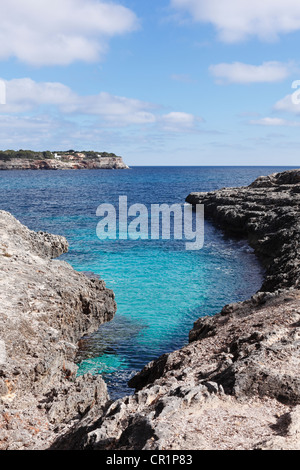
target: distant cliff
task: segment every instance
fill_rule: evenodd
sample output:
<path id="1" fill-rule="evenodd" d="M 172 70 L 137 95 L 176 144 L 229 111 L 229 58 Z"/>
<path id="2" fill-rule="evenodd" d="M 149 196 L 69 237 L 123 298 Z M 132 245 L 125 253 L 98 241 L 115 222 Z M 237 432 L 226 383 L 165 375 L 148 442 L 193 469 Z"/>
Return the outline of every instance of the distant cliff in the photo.
<path id="1" fill-rule="evenodd" d="M 129 169 L 129 168 L 123 161 L 122 157 L 102 157 L 95 159 L 74 159 L 72 160 L 46 159 L 37 160 L 13 158 L 9 160 L 0 160 L 0 170 L 60 170 L 87 169 Z"/>

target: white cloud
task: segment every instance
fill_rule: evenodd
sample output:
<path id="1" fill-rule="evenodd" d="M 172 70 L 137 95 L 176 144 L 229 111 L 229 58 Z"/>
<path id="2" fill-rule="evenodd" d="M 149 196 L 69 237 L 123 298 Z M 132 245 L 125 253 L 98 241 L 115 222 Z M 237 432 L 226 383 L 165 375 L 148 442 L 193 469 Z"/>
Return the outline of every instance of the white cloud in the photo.
<path id="1" fill-rule="evenodd" d="M 63 112 L 102 116 L 113 124 L 117 125 L 118 123 L 129 124 L 136 124 L 151 123 L 155 122 L 155 116 L 151 111 L 157 107 L 150 103 L 135 99 L 113 95 L 106 92 L 100 92 L 99 94 L 90 96 L 76 96 L 76 100 L 72 100 L 61 107 Z"/>
<path id="2" fill-rule="evenodd" d="M 163 115 L 160 120 L 164 129 L 168 131 L 174 132 L 178 132 L 194 131 L 196 128 L 198 123 L 203 122 L 203 119 L 195 116 L 191 114 L 183 112 L 170 112 L 170 113 Z"/>
<path id="3" fill-rule="evenodd" d="M 189 13 L 196 22 L 209 23 L 213 24 L 217 31 L 220 39 L 225 42 L 236 42 L 247 39 L 253 35 L 264 41 L 272 41 L 278 38 L 279 35 L 293 32 L 300 29 L 300 4 L 299 0 L 222 0 L 171 0 L 171 6 L 179 10 Z"/>
<path id="4" fill-rule="evenodd" d="M 292 73 L 293 64 L 286 64 L 274 61 L 265 62 L 261 65 L 254 65 L 237 62 L 229 64 L 225 63 L 210 66 L 210 73 L 217 79 L 218 83 L 233 83 L 238 84 L 261 83 L 271 83 L 283 81 L 285 79 Z"/>
<path id="5" fill-rule="evenodd" d="M 265 126 L 284 127 L 298 127 L 300 126 L 300 122 L 287 120 L 280 118 L 273 118 L 267 117 L 258 120 L 254 120 L 250 121 L 250 124 L 255 125 Z"/>
<path id="6" fill-rule="evenodd" d="M 0 106 L 0 117 L 5 115 L 7 124 L 12 123 L 12 118 L 8 119 L 9 116 L 16 116 L 16 122 L 27 123 L 26 118 L 38 116 L 57 116 L 59 120 L 64 121 L 64 127 L 67 122 L 76 121 L 93 123 L 104 128 L 114 128 L 130 126 L 145 126 L 150 125 L 155 126 L 158 131 L 189 132 L 196 131 L 199 123 L 204 121 L 200 118 L 188 113 L 174 111 L 167 114 L 161 114 L 161 106 L 136 99 L 113 95 L 103 91 L 95 95 L 84 96 L 80 95 L 64 84 L 52 82 L 36 82 L 28 77 L 22 79 L 4 80 L 6 87 L 6 105 Z M 34 127 L 41 123 L 34 119 L 29 121 Z"/>
<path id="7" fill-rule="evenodd" d="M 107 51 L 107 42 L 110 37 L 132 31 L 137 28 L 137 18 L 131 10 L 120 5 L 99 0 L 10 0 L 10 1 L 0 0 L 1 9 L 0 22 L 0 60 L 4 60 L 10 57 L 15 57 L 23 62 L 34 65 L 66 65 L 78 60 L 88 62 L 96 61 Z"/>
<path id="8" fill-rule="evenodd" d="M 30 111 L 38 106 L 49 105 L 54 105 L 62 107 L 68 103 L 76 102 L 77 96 L 70 88 L 60 83 L 52 82 L 44 82 L 38 83 L 29 78 L 22 79 L 13 79 L 9 81 L 4 81 L 6 88 L 6 105 L 0 108 L 0 112 L 6 113 L 21 113 Z"/>
<path id="9" fill-rule="evenodd" d="M 300 115 L 300 105 L 299 101 L 300 97 L 300 92 L 296 90 L 296 97 L 294 94 L 290 94 L 286 96 L 282 99 L 277 102 L 274 106 L 274 110 L 276 111 L 289 113 L 291 114 Z"/>
<path id="10" fill-rule="evenodd" d="M 63 114 L 99 116 L 103 117 L 106 121 L 116 125 L 141 124 L 155 122 L 156 118 L 151 111 L 156 108 L 155 105 L 135 99 L 117 96 L 104 92 L 95 95 L 81 96 L 74 92 L 68 87 L 61 83 L 49 82 L 44 82 L 38 83 L 29 78 L 15 79 L 8 81 L 3 80 L 6 85 L 6 105 L 0 107 L 0 112 L 7 114 L 12 113 L 21 113 L 35 111 L 42 107 L 53 107 Z"/>

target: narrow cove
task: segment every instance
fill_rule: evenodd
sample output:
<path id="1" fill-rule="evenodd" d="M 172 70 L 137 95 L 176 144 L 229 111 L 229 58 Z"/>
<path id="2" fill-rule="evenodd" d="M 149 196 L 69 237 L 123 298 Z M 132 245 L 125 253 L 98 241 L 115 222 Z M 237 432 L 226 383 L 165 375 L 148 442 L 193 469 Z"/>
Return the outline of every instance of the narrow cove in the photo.
<path id="1" fill-rule="evenodd" d="M 261 286 L 263 273 L 260 264 L 246 242 L 229 239 L 207 221 L 205 225 L 205 243 L 203 249 L 196 251 L 186 251 L 184 242 L 176 240 L 165 241 L 159 240 L 112 240 L 100 241 L 96 234 L 97 221 L 96 211 L 99 204 L 108 203 L 117 206 L 120 196 L 127 196 L 129 204 L 141 203 L 146 205 L 184 203 L 186 196 L 192 191 L 210 191 L 222 187 L 249 185 L 256 177 L 282 169 L 260 167 L 183 167 L 136 167 L 129 171 L 107 171 L 91 170 L 87 172 L 74 171 L 50 172 L 5 172 L 2 179 L 3 189 L 1 204 L 2 208 L 9 211 L 33 230 L 42 230 L 66 236 L 70 245 L 69 252 L 62 257 L 77 270 L 94 273 L 100 276 L 115 293 L 118 310 L 113 322 L 104 325 L 93 335 L 82 339 L 78 356 L 79 373 L 103 374 L 112 398 L 117 398 L 133 392 L 127 386 L 128 380 L 147 363 L 164 353 L 178 349 L 188 342 L 188 334 L 194 323 L 200 316 L 217 314 L 226 303 L 248 299 Z"/>

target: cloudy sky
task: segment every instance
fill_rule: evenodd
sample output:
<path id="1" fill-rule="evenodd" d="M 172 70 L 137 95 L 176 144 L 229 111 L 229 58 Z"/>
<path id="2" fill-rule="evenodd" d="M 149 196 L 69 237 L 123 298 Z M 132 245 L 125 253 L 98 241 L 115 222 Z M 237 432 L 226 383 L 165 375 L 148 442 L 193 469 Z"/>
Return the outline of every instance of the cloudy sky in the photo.
<path id="1" fill-rule="evenodd" d="M 0 149 L 64 150 L 70 148 L 113 152 L 124 157 L 129 165 L 284 165 L 299 166 L 300 122 L 300 0 L 114 0 L 0 0 Z M 3 88 L 6 88 L 6 104 L 3 104 Z"/>

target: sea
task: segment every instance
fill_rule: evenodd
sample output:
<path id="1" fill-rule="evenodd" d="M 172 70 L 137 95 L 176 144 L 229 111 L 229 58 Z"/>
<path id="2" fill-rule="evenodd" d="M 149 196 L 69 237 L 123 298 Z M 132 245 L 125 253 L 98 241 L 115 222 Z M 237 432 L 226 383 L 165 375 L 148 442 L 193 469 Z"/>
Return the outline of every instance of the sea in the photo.
<path id="1" fill-rule="evenodd" d="M 184 240 L 145 239 L 131 240 L 99 239 L 96 232 L 99 219 L 97 208 L 106 203 L 118 209 L 120 195 L 127 197 L 128 205 L 141 204 L 149 208 L 154 204 L 183 204 L 189 192 L 210 191 L 226 187 L 246 186 L 260 176 L 291 169 L 287 167 L 204 167 L 133 167 L 129 170 L 0 171 L 0 209 L 8 211 L 32 230 L 49 232 L 65 236 L 69 242 L 69 252 L 61 257 L 79 271 L 93 273 L 101 277 L 115 293 L 117 305 L 117 313 L 112 321 L 101 326 L 98 331 L 81 339 L 77 358 L 78 376 L 87 373 L 102 375 L 107 384 L 111 398 L 116 399 L 134 392 L 127 385 L 130 378 L 143 368 L 146 364 L 164 354 L 180 348 L 187 344 L 189 332 L 198 317 L 215 315 L 228 303 L 245 300 L 255 293 L 261 286 L 264 272 L 252 250 L 245 240 L 231 238 L 205 218 L 204 227 L 204 246 L 198 250 L 187 250 Z"/>

